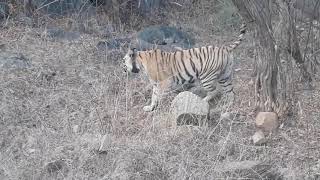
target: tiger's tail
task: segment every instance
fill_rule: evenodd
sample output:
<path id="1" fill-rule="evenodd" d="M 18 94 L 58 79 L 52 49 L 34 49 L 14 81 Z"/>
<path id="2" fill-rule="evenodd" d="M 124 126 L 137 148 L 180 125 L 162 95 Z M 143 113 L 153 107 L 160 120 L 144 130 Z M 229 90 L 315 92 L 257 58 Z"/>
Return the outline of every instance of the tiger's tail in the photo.
<path id="1" fill-rule="evenodd" d="M 247 26 L 245 23 L 241 25 L 240 29 L 240 33 L 237 40 L 232 43 L 233 44 L 228 45 L 228 49 L 229 51 L 234 49 L 239 46 L 244 38 L 245 33 L 246 33 Z"/>

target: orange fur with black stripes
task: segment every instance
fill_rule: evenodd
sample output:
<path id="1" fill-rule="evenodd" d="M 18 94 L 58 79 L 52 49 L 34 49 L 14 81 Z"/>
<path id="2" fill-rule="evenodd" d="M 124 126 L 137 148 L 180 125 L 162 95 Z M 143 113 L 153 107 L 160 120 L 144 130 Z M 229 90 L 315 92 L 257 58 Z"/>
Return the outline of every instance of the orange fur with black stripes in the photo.
<path id="1" fill-rule="evenodd" d="M 137 73 L 142 70 L 146 73 L 153 86 L 153 91 L 151 105 L 143 107 L 145 111 L 151 111 L 155 109 L 158 104 L 161 95 L 164 91 L 171 90 L 178 86 L 189 85 L 193 86 L 198 81 L 207 92 L 206 101 L 209 101 L 216 96 L 217 92 L 222 91 L 228 106 L 232 104 L 234 100 L 234 95 L 232 83 L 232 69 L 233 63 L 232 50 L 240 44 L 246 31 L 246 25 L 242 25 L 238 39 L 229 45 L 218 46 L 207 46 L 198 48 L 194 48 L 186 50 L 181 50 L 173 52 L 166 52 L 158 49 L 147 51 L 138 51 L 135 49 L 130 49 L 123 59 L 127 71 Z"/>

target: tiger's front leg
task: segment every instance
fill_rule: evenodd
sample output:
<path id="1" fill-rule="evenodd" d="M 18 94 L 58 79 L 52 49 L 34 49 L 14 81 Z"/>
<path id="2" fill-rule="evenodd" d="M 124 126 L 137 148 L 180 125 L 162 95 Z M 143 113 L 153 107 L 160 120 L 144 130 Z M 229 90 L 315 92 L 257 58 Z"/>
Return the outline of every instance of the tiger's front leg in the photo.
<path id="1" fill-rule="evenodd" d="M 144 105 L 143 109 L 145 112 L 150 112 L 154 110 L 158 105 L 160 96 L 160 89 L 158 85 L 153 85 L 153 90 L 151 102 L 151 105 L 145 106 Z"/>

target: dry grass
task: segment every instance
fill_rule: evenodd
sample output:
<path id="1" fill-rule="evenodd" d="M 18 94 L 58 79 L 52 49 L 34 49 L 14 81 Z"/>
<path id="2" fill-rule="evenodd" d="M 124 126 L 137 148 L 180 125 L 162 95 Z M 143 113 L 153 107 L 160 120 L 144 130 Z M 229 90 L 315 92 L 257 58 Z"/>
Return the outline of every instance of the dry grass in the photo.
<path id="1" fill-rule="evenodd" d="M 319 151 L 320 131 L 319 115 L 320 101 L 319 90 L 315 90 L 309 92 L 297 91 L 297 112 L 282 125 L 278 132 L 270 135 L 268 143 L 263 146 L 253 146 L 250 137 L 254 132 L 253 116 L 251 114 L 254 104 L 252 78 L 251 78 L 253 59 L 249 56 L 252 45 L 249 32 L 247 41 L 237 50 L 235 79 L 237 99 L 235 110 L 242 114 L 233 119 L 213 122 L 212 126 L 206 128 L 202 127 L 183 126 L 175 129 L 163 122 L 170 122 L 170 117 L 166 112 L 168 108 L 164 105 L 154 113 L 143 113 L 142 108 L 150 98 L 150 89 L 142 76 L 130 77 L 123 73 L 119 65 L 123 52 L 102 52 L 95 48 L 100 38 L 95 34 L 82 34 L 81 38 L 75 41 L 52 41 L 35 33 L 35 29 L 14 23 L 1 31 L 0 38 L 6 45 L 6 52 L 20 53 L 32 61 L 32 68 L 19 70 L 11 69 L 0 69 L 0 179 L 304 179 L 317 179 L 320 175 L 320 155 Z M 182 10 L 172 15 L 172 24 L 179 24 L 183 29 L 194 32 L 198 44 L 219 43 L 231 40 L 229 33 L 236 35 L 236 31 L 224 32 L 219 31 L 219 35 L 213 35 L 217 21 L 215 14 L 209 12 L 201 2 L 195 19 Z M 241 161 L 261 161 L 261 164 L 252 169 L 236 170 L 228 169 L 228 162 Z M 98 152 L 100 138 L 106 134 L 108 135 L 108 142 L 104 152 Z M 209 13 L 208 21 L 202 20 Z M 119 32 L 119 36 L 126 32 Z M 315 85 L 319 89 L 319 84 Z"/>

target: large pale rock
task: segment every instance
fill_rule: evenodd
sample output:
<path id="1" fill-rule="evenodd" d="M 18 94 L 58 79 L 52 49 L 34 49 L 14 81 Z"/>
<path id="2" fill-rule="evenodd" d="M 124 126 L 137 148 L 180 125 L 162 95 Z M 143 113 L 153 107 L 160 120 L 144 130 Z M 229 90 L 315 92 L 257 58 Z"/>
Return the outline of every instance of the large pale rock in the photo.
<path id="1" fill-rule="evenodd" d="M 178 94 L 172 102 L 171 107 L 171 111 L 173 119 L 176 121 L 177 125 L 187 124 L 198 125 L 204 125 L 204 123 L 207 118 L 207 117 L 209 110 L 209 104 L 201 98 L 198 96 L 190 92 L 186 91 Z"/>
<path id="2" fill-rule="evenodd" d="M 272 131 L 278 128 L 279 123 L 278 122 L 278 117 L 276 113 L 272 112 L 259 112 L 257 116 L 256 115 L 256 119 L 255 123 L 257 127 L 263 130 L 269 132 L 267 131 Z"/>
<path id="3" fill-rule="evenodd" d="M 252 137 L 253 143 L 256 145 L 261 145 L 267 142 L 267 140 L 262 130 L 259 130 L 255 132 L 255 133 Z"/>

